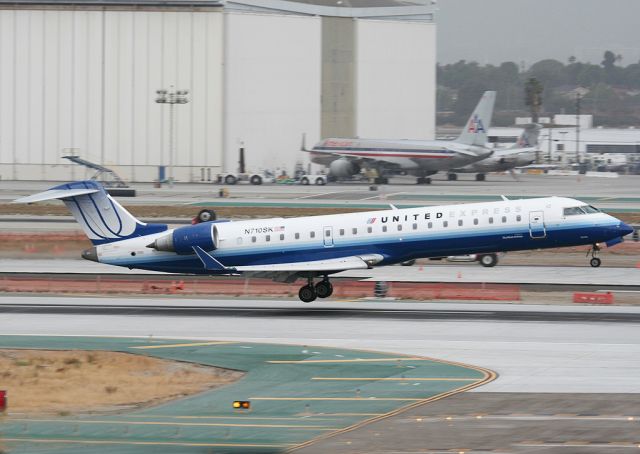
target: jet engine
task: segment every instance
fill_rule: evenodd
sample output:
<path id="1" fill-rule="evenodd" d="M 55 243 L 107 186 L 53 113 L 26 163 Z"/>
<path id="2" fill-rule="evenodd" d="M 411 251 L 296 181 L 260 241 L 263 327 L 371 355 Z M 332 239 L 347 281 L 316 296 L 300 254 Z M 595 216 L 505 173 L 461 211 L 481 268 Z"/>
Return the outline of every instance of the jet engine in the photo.
<path id="1" fill-rule="evenodd" d="M 213 222 L 204 223 L 177 228 L 172 232 L 164 236 L 159 237 L 147 246 L 147 247 L 161 251 L 174 252 L 178 254 L 190 254 L 194 253 L 193 246 L 198 246 L 207 252 L 216 249 L 217 245 L 217 229 Z"/>
<path id="2" fill-rule="evenodd" d="M 346 159 L 341 158 L 336 160 L 331 163 L 329 167 L 330 171 L 330 175 L 337 178 L 345 178 L 350 177 L 360 172 L 360 167 L 356 164 Z"/>

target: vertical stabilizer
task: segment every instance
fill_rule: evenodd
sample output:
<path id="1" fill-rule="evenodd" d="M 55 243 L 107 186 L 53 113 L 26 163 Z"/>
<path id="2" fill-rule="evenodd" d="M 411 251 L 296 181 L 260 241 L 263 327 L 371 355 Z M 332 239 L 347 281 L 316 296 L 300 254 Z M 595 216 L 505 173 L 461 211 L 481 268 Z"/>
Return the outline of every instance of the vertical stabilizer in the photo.
<path id="1" fill-rule="evenodd" d="M 455 142 L 467 145 L 478 146 L 485 146 L 488 139 L 488 131 L 491 125 L 496 96 L 496 91 L 486 91 L 483 95 L 475 109 L 467 122 L 463 131 Z"/>
<path id="2" fill-rule="evenodd" d="M 54 187 L 44 192 L 15 200 L 14 203 L 30 203 L 58 199 L 63 201 L 90 240 L 94 245 L 103 244 L 165 231 L 168 227 L 164 224 L 147 224 L 138 220 L 107 193 L 100 183 L 91 180 L 68 183 Z"/>
<path id="3" fill-rule="evenodd" d="M 531 123 L 526 125 L 517 142 L 512 148 L 516 149 L 523 148 L 534 148 L 538 146 L 539 142 L 539 136 L 542 126 L 535 123 Z"/>

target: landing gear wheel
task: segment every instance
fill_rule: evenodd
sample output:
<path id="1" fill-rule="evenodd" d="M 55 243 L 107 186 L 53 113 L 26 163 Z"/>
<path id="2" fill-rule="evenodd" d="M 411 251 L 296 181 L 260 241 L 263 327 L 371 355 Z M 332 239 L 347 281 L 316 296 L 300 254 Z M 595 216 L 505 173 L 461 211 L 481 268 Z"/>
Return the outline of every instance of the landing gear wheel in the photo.
<path id="1" fill-rule="evenodd" d="M 591 258 L 590 263 L 591 267 L 599 267 L 601 264 L 601 259 L 596 257 L 592 257 L 594 258 Z"/>
<path id="2" fill-rule="evenodd" d="M 498 262 L 498 258 L 496 254 L 485 254 L 480 256 L 479 260 L 480 264 L 484 267 L 494 267 Z"/>
<path id="3" fill-rule="evenodd" d="M 312 285 L 306 285 L 302 287 L 301 287 L 299 291 L 299 299 L 303 302 L 308 303 L 314 301 L 317 297 L 317 295 L 315 289 Z"/>
<path id="4" fill-rule="evenodd" d="M 333 287 L 331 283 L 327 280 L 325 280 L 318 282 L 315 286 L 315 292 L 318 298 L 326 298 L 331 296 L 333 292 Z"/>
<path id="5" fill-rule="evenodd" d="M 476 181 L 485 181 L 486 177 L 486 175 L 484 174 L 476 174 L 476 178 L 475 176 Z"/>
<path id="6" fill-rule="evenodd" d="M 457 174 L 453 173 L 449 173 L 448 176 L 448 180 L 451 181 L 456 181 L 457 179 Z"/>
<path id="7" fill-rule="evenodd" d="M 215 212 L 212 210 L 202 209 L 198 214 L 196 218 L 198 223 L 213 221 L 217 219 Z"/>

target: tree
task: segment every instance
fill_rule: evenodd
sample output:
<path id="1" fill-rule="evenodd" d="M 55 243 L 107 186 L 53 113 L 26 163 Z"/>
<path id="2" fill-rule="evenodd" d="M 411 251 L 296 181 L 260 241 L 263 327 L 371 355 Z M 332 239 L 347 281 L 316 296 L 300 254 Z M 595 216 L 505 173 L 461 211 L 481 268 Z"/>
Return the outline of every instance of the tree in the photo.
<path id="1" fill-rule="evenodd" d="M 615 54 L 612 51 L 608 50 L 604 52 L 604 58 L 601 64 L 604 68 L 605 70 L 610 71 L 614 68 L 617 58 Z"/>
<path id="2" fill-rule="evenodd" d="M 530 109 L 531 114 L 533 123 L 537 123 L 539 119 L 539 115 L 542 102 L 542 95 L 544 88 L 540 81 L 534 77 L 528 79 L 525 85 L 525 103 Z"/>
<path id="3" fill-rule="evenodd" d="M 538 80 L 549 90 L 567 83 L 567 76 L 564 64 L 554 59 L 546 59 L 538 62 L 531 66 L 528 72 L 528 76 L 535 78 Z"/>

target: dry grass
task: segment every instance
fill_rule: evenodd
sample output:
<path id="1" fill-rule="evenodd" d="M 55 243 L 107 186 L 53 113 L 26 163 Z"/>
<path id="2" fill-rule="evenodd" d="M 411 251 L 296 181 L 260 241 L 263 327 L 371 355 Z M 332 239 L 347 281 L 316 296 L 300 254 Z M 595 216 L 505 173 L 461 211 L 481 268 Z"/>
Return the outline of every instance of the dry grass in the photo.
<path id="1" fill-rule="evenodd" d="M 8 391 L 9 413 L 46 414 L 66 415 L 75 413 L 104 412 L 153 405 L 173 399 L 186 396 L 231 383 L 242 377 L 243 373 L 224 369 L 166 360 L 125 353 L 94 351 L 6 350 L 0 350 L 0 387 Z"/>

